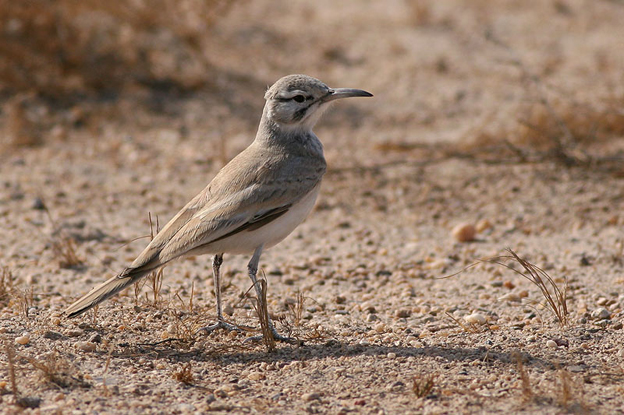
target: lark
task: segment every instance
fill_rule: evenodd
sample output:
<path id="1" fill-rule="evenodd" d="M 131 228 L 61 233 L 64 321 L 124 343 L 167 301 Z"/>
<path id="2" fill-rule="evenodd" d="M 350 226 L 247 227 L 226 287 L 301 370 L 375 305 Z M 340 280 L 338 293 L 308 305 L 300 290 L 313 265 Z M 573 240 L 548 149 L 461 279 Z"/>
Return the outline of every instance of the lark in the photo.
<path id="1" fill-rule="evenodd" d="M 247 267 L 259 301 L 263 298 L 262 289 L 256 277 L 262 252 L 284 240 L 308 215 L 314 206 L 326 168 L 322 144 L 312 129 L 332 101 L 352 97 L 372 97 L 370 93 L 359 89 L 331 88 L 319 80 L 305 75 L 289 75 L 278 80 L 265 94 L 266 101 L 257 133 L 253 142 L 218 172 L 211 182 L 170 220 L 132 263 L 121 272 L 93 289 L 70 306 L 65 312 L 68 317 L 74 317 L 88 310 L 175 259 L 206 254 L 213 255 L 213 272 L 217 319 L 216 323 L 201 329 L 209 332 L 221 328 L 232 330 L 238 328 L 225 320 L 222 313 L 220 270 L 224 254 L 252 254 Z M 292 339 L 279 335 L 269 319 L 270 330 L 276 340 L 292 343 Z"/>

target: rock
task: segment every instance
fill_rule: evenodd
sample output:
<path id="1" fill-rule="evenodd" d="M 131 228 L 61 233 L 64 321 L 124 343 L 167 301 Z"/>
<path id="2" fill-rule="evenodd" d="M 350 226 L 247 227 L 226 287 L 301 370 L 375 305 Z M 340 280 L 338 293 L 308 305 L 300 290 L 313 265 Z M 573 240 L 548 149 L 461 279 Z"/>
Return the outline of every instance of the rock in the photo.
<path id="1" fill-rule="evenodd" d="M 467 322 L 471 324 L 484 324 L 488 321 L 484 315 L 477 313 L 472 313 L 472 314 L 465 316 L 464 319 Z"/>
<path id="2" fill-rule="evenodd" d="M 460 242 L 467 242 L 474 241 L 477 233 L 475 226 L 469 223 L 460 223 L 454 227 L 451 233 L 456 240 Z"/>
<path id="3" fill-rule="evenodd" d="M 79 329 L 71 329 L 66 332 L 66 335 L 69 337 L 79 337 L 83 335 L 84 334 L 84 330 L 77 328 Z"/>
<path id="4" fill-rule="evenodd" d="M 24 336 L 17 337 L 15 340 L 15 342 L 21 345 L 25 345 L 29 343 L 30 341 L 30 337 L 27 335 L 22 335 Z"/>
<path id="5" fill-rule="evenodd" d="M 249 374 L 247 378 L 252 381 L 257 381 L 265 379 L 265 375 L 259 372 L 253 372 Z"/>
<path id="6" fill-rule="evenodd" d="M 63 336 L 62 334 L 57 332 L 48 330 L 43 335 L 44 338 L 47 339 L 54 340 L 58 340 L 62 338 Z"/>
<path id="7" fill-rule="evenodd" d="M 96 350 L 96 344 L 92 342 L 86 341 L 80 341 L 75 343 L 75 347 L 80 350 L 86 352 L 92 352 Z"/>
<path id="8" fill-rule="evenodd" d="M 596 309 L 591 313 L 591 315 L 592 319 L 599 320 L 609 319 L 611 318 L 611 314 L 608 309 L 604 308 L 605 307 L 601 307 Z"/>
<path id="9" fill-rule="evenodd" d="M 45 210 L 46 208 L 46 206 L 43 201 L 40 197 L 36 197 L 33 201 L 31 208 L 35 210 Z"/>
<path id="10" fill-rule="evenodd" d="M 406 318 L 410 317 L 411 313 L 411 311 L 407 309 L 399 309 L 401 310 L 396 310 L 395 315 L 396 317 L 401 318 Z"/>
<path id="11" fill-rule="evenodd" d="M 546 346 L 550 348 L 554 348 L 554 349 L 558 348 L 558 347 L 557 343 L 553 340 L 549 340 L 546 342 Z"/>
<path id="12" fill-rule="evenodd" d="M 320 395 L 317 393 L 306 393 L 302 395 L 301 394 L 301 399 L 306 402 L 308 402 L 316 400 L 320 400 Z"/>
<path id="13" fill-rule="evenodd" d="M 499 296 L 499 301 L 505 301 L 516 302 L 520 302 L 521 300 L 520 296 L 514 293 L 508 293 L 504 295 L 500 297 Z"/>
<path id="14" fill-rule="evenodd" d="M 227 314 L 228 316 L 232 316 L 234 313 L 234 307 L 230 304 L 228 302 L 223 309 L 223 313 Z"/>

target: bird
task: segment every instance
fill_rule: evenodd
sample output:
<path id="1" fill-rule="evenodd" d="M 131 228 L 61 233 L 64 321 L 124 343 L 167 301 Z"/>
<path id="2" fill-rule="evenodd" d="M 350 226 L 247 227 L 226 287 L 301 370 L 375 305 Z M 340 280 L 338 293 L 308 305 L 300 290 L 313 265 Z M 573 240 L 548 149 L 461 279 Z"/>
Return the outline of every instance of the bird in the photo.
<path id="1" fill-rule="evenodd" d="M 261 254 L 287 237 L 308 215 L 315 204 L 327 166 L 321 142 L 312 130 L 323 113 L 334 100 L 352 97 L 373 97 L 368 91 L 349 88 L 331 88 L 318 79 L 305 75 L 295 74 L 282 77 L 267 89 L 264 97 L 266 102 L 255 138 L 250 145 L 223 167 L 202 191 L 186 204 L 158 233 L 132 263 L 116 275 L 94 288 L 67 308 L 64 314 L 69 318 L 80 315 L 175 259 L 206 254 L 214 255 L 212 261 L 217 320 L 215 324 L 199 329 L 208 332 L 218 329 L 236 330 L 240 328 L 224 320 L 221 302 L 220 268 L 225 254 L 252 254 L 246 269 L 260 302 L 263 297 L 257 274 Z M 279 334 L 269 318 L 269 327 L 275 340 L 289 342 L 293 340 Z"/>

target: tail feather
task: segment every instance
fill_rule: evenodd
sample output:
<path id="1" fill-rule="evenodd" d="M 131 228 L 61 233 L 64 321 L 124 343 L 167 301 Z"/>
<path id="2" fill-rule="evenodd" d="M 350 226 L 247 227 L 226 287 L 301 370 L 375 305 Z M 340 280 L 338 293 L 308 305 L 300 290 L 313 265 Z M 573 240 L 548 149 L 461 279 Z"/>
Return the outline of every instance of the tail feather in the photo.
<path id="1" fill-rule="evenodd" d="M 76 301 L 65 310 L 65 315 L 70 318 L 80 315 L 124 289 L 130 285 L 135 283 L 143 277 L 149 274 L 153 269 L 140 269 L 127 268 L 120 274 L 95 287 L 88 293 Z"/>

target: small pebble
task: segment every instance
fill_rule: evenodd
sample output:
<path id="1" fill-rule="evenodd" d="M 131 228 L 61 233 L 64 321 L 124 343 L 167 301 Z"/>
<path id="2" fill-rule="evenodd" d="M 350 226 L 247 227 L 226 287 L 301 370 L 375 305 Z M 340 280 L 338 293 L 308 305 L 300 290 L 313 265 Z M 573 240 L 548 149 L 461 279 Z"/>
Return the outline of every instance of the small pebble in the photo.
<path id="1" fill-rule="evenodd" d="M 247 378 L 250 380 L 255 381 L 257 381 L 265 379 L 265 375 L 261 373 L 257 372 L 253 372 L 249 374 Z"/>
<path id="2" fill-rule="evenodd" d="M 515 288 L 515 284 L 514 286 L 513 282 L 509 281 L 505 281 L 503 284 L 504 287 L 510 289 L 511 289 Z"/>
<path id="3" fill-rule="evenodd" d="M 30 338 L 28 335 L 24 335 L 24 336 L 17 337 L 15 340 L 15 342 L 21 345 L 25 345 L 29 343 L 30 342 Z"/>
<path id="4" fill-rule="evenodd" d="M 222 398 L 226 398 L 228 395 L 226 391 L 222 389 L 217 389 L 214 391 L 214 395 L 217 397 Z"/>
<path id="5" fill-rule="evenodd" d="M 611 315 L 611 313 L 606 308 L 602 307 L 600 307 L 592 312 L 591 315 L 592 318 L 598 320 L 610 319 Z"/>
<path id="6" fill-rule="evenodd" d="M 396 310 L 395 315 L 396 317 L 401 318 L 406 318 L 410 317 L 411 313 L 411 311 L 407 309 L 402 309 L 400 310 Z"/>
<path id="7" fill-rule="evenodd" d="M 45 339 L 56 340 L 63 338 L 63 335 L 60 333 L 53 331 L 46 331 L 43 335 L 43 336 Z"/>
<path id="8" fill-rule="evenodd" d="M 471 324 L 485 324 L 487 320 L 485 316 L 481 314 L 477 313 L 473 313 L 464 317 L 465 321 Z"/>
<path id="9" fill-rule="evenodd" d="M 378 317 L 374 314 L 369 314 L 366 319 L 367 322 L 373 322 L 378 320 Z"/>
<path id="10" fill-rule="evenodd" d="M 234 313 L 234 309 L 232 305 L 230 304 L 226 304 L 224 308 L 223 307 L 223 312 L 229 316 L 232 316 Z"/>
<path id="11" fill-rule="evenodd" d="M 451 233 L 456 240 L 460 242 L 467 242 L 474 241 L 476 236 L 476 230 L 475 226 L 469 223 L 461 223 L 454 227 Z"/>
<path id="12" fill-rule="evenodd" d="M 508 293 L 504 295 L 500 297 L 499 296 L 499 301 L 506 301 L 515 302 L 519 302 L 522 300 L 521 299 L 518 294 L 512 293 Z"/>
<path id="13" fill-rule="evenodd" d="M 381 322 L 374 326 L 376 327 L 374 328 L 376 332 L 381 333 L 385 332 L 386 328 L 386 325 L 383 323 Z"/>
<path id="14" fill-rule="evenodd" d="M 83 335 L 84 334 L 84 330 L 80 329 L 71 329 L 67 331 L 66 334 L 69 337 L 79 337 Z"/>
<path id="15" fill-rule="evenodd" d="M 318 400 L 320 399 L 320 395 L 317 393 L 306 393 L 302 395 L 301 394 L 301 399 L 306 402 L 309 402 L 314 400 Z"/>
<path id="16" fill-rule="evenodd" d="M 43 201 L 40 197 L 36 197 L 33 201 L 32 205 L 32 209 L 39 210 L 45 210 L 46 208 L 46 207 Z"/>
<path id="17" fill-rule="evenodd" d="M 550 348 L 558 348 L 558 346 L 556 342 L 552 340 L 548 340 L 546 343 L 546 346 Z"/>
<path id="18" fill-rule="evenodd" d="M 82 351 L 87 352 L 92 352 L 96 350 L 96 344 L 92 342 L 84 341 L 80 341 L 75 343 L 76 348 Z"/>
<path id="19" fill-rule="evenodd" d="M 395 359 L 397 356 L 397 354 L 393 352 L 391 352 L 387 354 L 387 358 L 390 359 Z"/>

